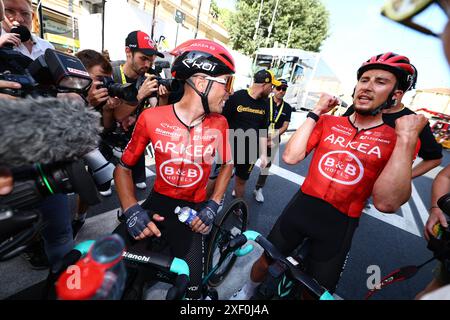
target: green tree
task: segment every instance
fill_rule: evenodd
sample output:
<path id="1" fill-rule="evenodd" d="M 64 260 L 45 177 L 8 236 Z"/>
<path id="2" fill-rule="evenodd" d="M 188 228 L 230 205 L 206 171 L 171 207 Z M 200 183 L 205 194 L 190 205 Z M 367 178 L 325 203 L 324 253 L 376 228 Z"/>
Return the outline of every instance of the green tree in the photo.
<path id="1" fill-rule="evenodd" d="M 215 0 L 212 0 L 211 2 L 210 9 L 210 13 L 213 18 L 218 19 L 220 15 L 220 10 Z"/>
<path id="2" fill-rule="evenodd" d="M 291 0 L 287 2 L 280 1 L 277 10 L 270 38 L 268 38 L 268 31 L 277 0 L 264 0 L 263 8 L 260 23 L 256 40 L 253 39 L 255 31 L 255 25 L 259 15 L 260 4 L 260 0 L 239 0 L 237 4 L 237 10 L 229 19 L 225 24 L 229 32 L 233 48 L 249 55 L 253 54 L 259 47 L 273 47 L 276 41 L 281 46 L 285 46 L 288 39 L 291 23 L 293 28 L 289 40 L 288 47 L 301 49 L 309 51 L 319 51 L 321 45 L 328 35 L 329 23 L 329 14 L 323 4 L 318 0 Z"/>

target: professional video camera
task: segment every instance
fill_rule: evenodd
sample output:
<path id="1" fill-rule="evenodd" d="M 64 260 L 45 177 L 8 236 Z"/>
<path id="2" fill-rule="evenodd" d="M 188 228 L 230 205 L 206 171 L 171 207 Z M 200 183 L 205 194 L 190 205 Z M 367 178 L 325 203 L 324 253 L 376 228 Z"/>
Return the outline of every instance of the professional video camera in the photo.
<path id="1" fill-rule="evenodd" d="M 79 93 L 83 93 L 90 88 L 92 80 L 82 63 L 78 58 L 48 48 L 45 53 L 32 62 L 24 69 L 22 65 L 26 64 L 26 57 L 11 49 L 7 48 L 0 48 L 0 58 L 12 66 L 13 71 L 5 71 L 5 67 L 0 69 L 4 72 L 0 76 L 0 80 L 5 80 L 21 83 L 22 89 L 0 89 L 0 93 L 5 93 L 17 97 L 36 96 L 56 96 L 57 93 L 65 93 L 70 92 Z"/>

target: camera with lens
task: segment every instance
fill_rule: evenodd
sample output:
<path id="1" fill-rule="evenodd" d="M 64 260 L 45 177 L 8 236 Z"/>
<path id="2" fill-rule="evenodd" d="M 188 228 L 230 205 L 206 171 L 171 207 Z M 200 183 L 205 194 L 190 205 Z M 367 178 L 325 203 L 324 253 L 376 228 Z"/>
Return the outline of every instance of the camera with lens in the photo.
<path id="1" fill-rule="evenodd" d="M 52 49 L 47 49 L 44 54 L 33 61 L 31 59 L 28 65 L 26 59 L 28 58 L 11 49 L 0 48 L 0 58 L 12 68 L 4 67 L 1 68 L 0 80 L 12 81 L 20 83 L 23 88 L 15 89 L 1 88 L 0 92 L 18 97 L 23 97 L 30 96 L 34 97 L 43 96 L 55 96 L 59 93 L 66 93 L 71 92 L 83 94 L 88 90 L 92 82 L 89 74 L 79 59 L 73 56 L 62 53 Z M 27 65 L 24 69 L 23 64 Z"/>
<path id="2" fill-rule="evenodd" d="M 137 102 L 137 97 L 138 91 L 134 83 L 129 83 L 123 84 L 115 83 L 111 77 L 101 77 L 102 84 L 97 87 L 100 88 L 106 88 L 108 91 L 108 95 L 112 97 L 117 97 L 127 102 L 133 103 Z"/>
<path id="3" fill-rule="evenodd" d="M 166 89 L 170 91 L 174 91 L 174 85 L 176 84 L 176 80 L 174 79 L 164 79 L 160 77 L 156 77 L 157 82 L 158 80 L 158 85 L 162 85 L 167 88 Z"/>

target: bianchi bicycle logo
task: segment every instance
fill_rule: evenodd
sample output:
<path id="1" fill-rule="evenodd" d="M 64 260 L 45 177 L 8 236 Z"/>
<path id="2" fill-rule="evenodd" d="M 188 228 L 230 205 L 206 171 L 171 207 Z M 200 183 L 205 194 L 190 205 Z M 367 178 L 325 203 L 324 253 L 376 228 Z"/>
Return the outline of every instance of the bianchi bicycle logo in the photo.
<path id="1" fill-rule="evenodd" d="M 334 151 L 323 155 L 319 162 L 319 165 L 318 165 L 320 173 L 325 177 L 335 182 L 345 185 L 354 185 L 358 183 L 362 178 L 364 174 L 364 168 L 362 163 L 355 155 L 350 152 L 346 151 Z"/>
<path id="2" fill-rule="evenodd" d="M 137 261 L 142 262 L 148 262 L 150 261 L 150 257 L 141 255 L 133 254 L 132 254 L 128 252 L 124 251 L 122 255 L 125 259 Z"/>
<path id="3" fill-rule="evenodd" d="M 165 182 L 173 186 L 183 188 L 188 188 L 193 186 L 197 184 L 202 178 L 204 173 L 202 167 L 198 164 L 186 159 L 171 159 L 166 161 L 160 165 L 159 170 L 161 176 Z"/>

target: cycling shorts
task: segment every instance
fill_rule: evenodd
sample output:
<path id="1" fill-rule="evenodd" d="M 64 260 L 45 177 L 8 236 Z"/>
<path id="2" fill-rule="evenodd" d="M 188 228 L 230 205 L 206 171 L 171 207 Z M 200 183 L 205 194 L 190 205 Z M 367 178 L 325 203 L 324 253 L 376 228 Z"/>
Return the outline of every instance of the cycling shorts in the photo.
<path id="1" fill-rule="evenodd" d="M 309 252 L 307 256 L 307 273 L 317 280 L 322 286 L 326 287 L 329 291 L 334 292 L 344 267 L 351 244 L 353 235 L 359 223 L 359 218 L 352 218 L 340 212 L 330 204 L 320 199 L 304 194 L 301 190 L 294 195 L 280 216 L 269 234 L 268 238 L 282 254 L 289 256 L 307 238 L 309 238 L 310 246 Z"/>
<path id="2" fill-rule="evenodd" d="M 247 181 L 249 178 L 252 171 L 254 167 L 254 164 L 237 164 L 239 165 L 235 165 L 234 164 L 232 177 L 235 175 L 242 179 L 243 180 Z M 216 164 L 213 170 L 211 170 L 211 174 L 209 178 L 211 180 L 216 180 L 220 172 L 221 165 L 220 164 Z"/>

